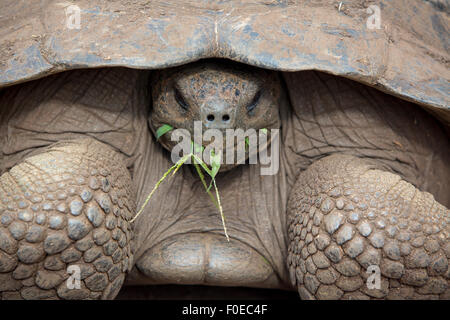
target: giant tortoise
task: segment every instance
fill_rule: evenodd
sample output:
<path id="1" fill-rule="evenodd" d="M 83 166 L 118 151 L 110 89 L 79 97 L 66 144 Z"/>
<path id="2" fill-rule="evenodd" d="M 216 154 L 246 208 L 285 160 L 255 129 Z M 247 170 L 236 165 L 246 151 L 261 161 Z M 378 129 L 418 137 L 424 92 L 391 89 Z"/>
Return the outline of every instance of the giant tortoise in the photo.
<path id="1" fill-rule="evenodd" d="M 215 286 L 269 288 L 297 291 L 302 299 L 449 299 L 450 260 L 449 223 L 450 189 L 448 6 L 440 1 L 319 1 L 255 0 L 250 2 L 228 1 L 130 1 L 126 3 L 82 0 L 71 3 L 50 0 L 30 1 L 5 0 L 0 6 L 0 298 L 5 299 L 114 299 L 123 285 L 189 284 Z M 204 128 L 229 129 L 279 129 L 279 169 L 272 175 L 261 175 L 262 164 L 239 164 L 220 171 L 216 176 L 230 241 L 223 234 L 221 219 L 191 164 L 187 165 L 160 186 L 138 219 L 131 221 L 159 178 L 172 164 L 167 133 L 157 140 L 154 134 L 164 124 L 192 133 L 194 121 L 200 121 Z"/>

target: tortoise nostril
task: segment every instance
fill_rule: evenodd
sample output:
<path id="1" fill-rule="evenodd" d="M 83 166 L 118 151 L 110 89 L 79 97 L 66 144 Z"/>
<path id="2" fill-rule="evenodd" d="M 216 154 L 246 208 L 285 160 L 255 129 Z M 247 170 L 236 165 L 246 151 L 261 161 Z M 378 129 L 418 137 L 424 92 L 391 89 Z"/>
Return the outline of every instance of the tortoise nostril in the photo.
<path id="1" fill-rule="evenodd" d="M 214 115 L 210 114 L 207 116 L 207 120 L 211 122 L 214 121 L 215 118 Z"/>
<path id="2" fill-rule="evenodd" d="M 230 116 L 227 114 L 223 116 L 222 119 L 222 120 L 226 122 L 230 120 Z"/>

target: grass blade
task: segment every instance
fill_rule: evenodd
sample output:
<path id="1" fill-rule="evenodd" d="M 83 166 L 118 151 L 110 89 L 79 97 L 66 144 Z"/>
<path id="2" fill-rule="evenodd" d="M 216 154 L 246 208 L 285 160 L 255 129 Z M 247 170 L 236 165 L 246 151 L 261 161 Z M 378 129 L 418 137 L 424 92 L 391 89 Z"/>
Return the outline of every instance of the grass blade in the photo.
<path id="1" fill-rule="evenodd" d="M 192 155 L 192 156 L 194 159 L 194 163 L 196 163 L 200 164 L 203 169 L 204 169 L 206 173 L 207 172 L 209 176 L 212 176 L 212 172 L 211 171 L 203 161 L 204 160 L 202 160 L 198 157 L 196 155 Z"/>
<path id="2" fill-rule="evenodd" d="M 194 165 L 202 183 L 206 191 L 214 204 L 219 211 L 222 221 L 224 232 L 228 242 L 230 241 L 227 231 L 225 223 L 225 219 L 222 206 L 220 200 L 219 192 L 215 181 L 215 177 L 218 172 L 220 168 L 220 156 L 212 155 L 212 169 L 209 169 L 207 165 L 198 157 L 192 153 L 184 156 L 180 159 L 174 165 L 168 169 L 156 184 L 135 216 L 131 219 L 130 223 L 133 223 L 143 211 L 152 196 L 159 186 L 168 175 L 173 171 L 172 176 L 177 172 L 182 165 L 186 162 L 189 157 L 192 157 Z M 210 190 L 211 186 L 208 188 L 205 178 L 202 172 L 202 168 L 212 178 L 211 182 L 214 186 L 215 189 L 216 199 Z"/>
<path id="3" fill-rule="evenodd" d="M 216 193 L 217 200 L 218 204 L 219 210 L 221 217 L 224 230 L 224 232 L 228 242 L 230 241 L 227 231 L 225 223 L 225 218 L 223 212 L 222 206 L 221 205 L 220 198 L 217 186 L 215 180 L 216 179 L 213 179 L 213 183 Z"/>
<path id="4" fill-rule="evenodd" d="M 221 163 L 221 157 L 220 153 L 216 155 L 214 152 L 214 150 L 211 150 L 211 156 L 210 154 L 211 164 L 211 178 L 214 179 L 220 169 Z"/>
<path id="5" fill-rule="evenodd" d="M 210 197 L 212 201 L 216 207 L 218 210 L 219 208 L 219 206 L 216 200 L 211 192 L 210 192 L 203 174 L 201 171 L 201 167 L 196 163 L 193 165 L 195 165 L 197 172 L 205 189 L 207 193 Z"/>
<path id="6" fill-rule="evenodd" d="M 184 157 L 180 159 L 177 163 L 167 170 L 165 173 L 155 185 L 151 192 L 150 193 L 147 197 L 144 203 L 141 207 L 137 214 L 133 217 L 130 223 L 134 222 L 137 218 L 143 211 L 145 207 L 149 201 L 154 192 L 155 192 L 164 179 L 166 178 L 169 173 L 175 169 L 180 167 L 188 158 L 188 156 L 184 156 Z"/>

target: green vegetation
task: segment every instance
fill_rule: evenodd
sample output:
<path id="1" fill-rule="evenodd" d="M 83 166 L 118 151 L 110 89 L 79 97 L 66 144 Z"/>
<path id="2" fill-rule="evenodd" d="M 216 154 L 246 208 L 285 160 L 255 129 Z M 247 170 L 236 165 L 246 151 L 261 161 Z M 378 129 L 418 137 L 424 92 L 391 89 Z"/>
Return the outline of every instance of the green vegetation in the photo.
<path id="1" fill-rule="evenodd" d="M 191 157 L 193 163 L 205 189 L 208 194 L 220 213 L 225 235 L 229 242 L 229 238 L 225 223 L 225 219 L 215 178 L 220 168 L 221 159 L 220 154 L 216 155 L 212 149 L 210 157 L 211 161 L 211 168 L 208 167 L 206 163 L 195 154 L 196 152 L 205 150 L 203 146 L 197 146 L 193 141 L 191 144 L 191 152 L 180 159 L 173 166 L 168 169 L 156 184 L 146 199 L 144 203 L 131 222 L 134 222 L 143 211 L 152 196 L 164 179 L 172 172 L 172 177 L 186 161 Z M 159 139 L 160 137 L 173 129 L 170 125 L 165 124 L 159 128 L 156 133 L 156 138 Z M 207 185 L 202 169 L 210 176 L 211 180 L 209 187 Z M 216 198 L 210 190 L 212 186 L 214 186 Z"/>
<path id="2" fill-rule="evenodd" d="M 180 159 L 173 166 L 168 169 L 156 184 L 146 199 L 144 203 L 131 222 L 134 222 L 143 211 L 152 196 L 164 179 L 172 172 L 172 176 L 176 173 L 183 164 L 191 157 L 193 163 L 205 189 L 214 204 L 219 211 L 222 221 L 224 232 L 227 239 L 229 242 L 229 238 L 226 227 L 225 219 L 215 178 L 220 169 L 221 158 L 220 154 L 216 155 L 212 149 L 210 156 L 211 168 L 209 168 L 205 162 L 196 155 L 196 154 L 204 152 L 204 147 L 191 142 L 191 152 Z M 157 140 L 165 134 L 171 131 L 174 128 L 166 123 L 157 129 L 156 136 Z M 208 174 L 211 179 L 209 186 L 207 184 L 202 170 Z M 246 149 L 249 147 L 249 141 L 247 136 L 245 139 Z M 267 134 L 267 128 L 259 129 L 265 134 Z M 215 197 L 211 191 L 212 186 L 215 191 Z"/>

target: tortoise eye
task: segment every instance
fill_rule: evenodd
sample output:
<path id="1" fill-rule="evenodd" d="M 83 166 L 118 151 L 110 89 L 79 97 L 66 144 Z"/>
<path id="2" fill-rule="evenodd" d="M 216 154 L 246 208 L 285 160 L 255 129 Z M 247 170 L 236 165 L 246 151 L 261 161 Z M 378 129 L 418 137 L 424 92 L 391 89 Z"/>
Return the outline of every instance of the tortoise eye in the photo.
<path id="1" fill-rule="evenodd" d="M 261 96 L 261 90 L 257 92 L 254 97 L 252 101 L 247 107 L 247 112 L 251 112 L 257 105 Z"/>
<path id="2" fill-rule="evenodd" d="M 185 101 L 182 95 L 179 91 L 178 89 L 174 88 L 174 93 L 175 99 L 182 109 L 187 110 L 188 110 L 189 106 L 188 105 Z"/>

